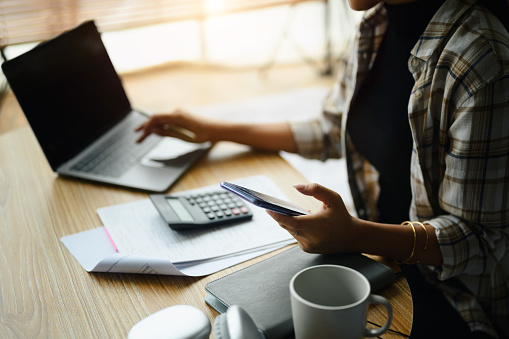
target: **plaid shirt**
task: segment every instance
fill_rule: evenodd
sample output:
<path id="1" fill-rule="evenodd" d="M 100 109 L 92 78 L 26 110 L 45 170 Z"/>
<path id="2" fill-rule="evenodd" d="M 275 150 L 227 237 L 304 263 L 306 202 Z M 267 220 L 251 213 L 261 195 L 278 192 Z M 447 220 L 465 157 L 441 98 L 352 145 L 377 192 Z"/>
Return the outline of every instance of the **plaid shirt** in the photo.
<path id="1" fill-rule="evenodd" d="M 435 15 L 411 52 L 408 67 L 415 80 L 408 106 L 408 115 L 413 137 L 413 152 L 411 162 L 411 182 L 413 197 L 410 213 L 411 218 L 434 226 L 443 258 L 441 267 L 427 267 L 435 281 L 472 330 L 481 330 L 495 336 L 509 337 L 509 77 L 509 35 L 501 23 L 489 12 L 475 5 L 475 0 L 447 0 Z M 376 221 L 377 215 L 376 207 L 379 191 L 377 171 L 353 146 L 345 132 L 346 116 L 351 102 L 372 66 L 387 26 L 386 12 L 382 4 L 366 12 L 350 56 L 343 64 L 337 81 L 324 103 L 324 112 L 320 118 L 311 121 L 291 123 L 300 154 L 306 157 L 321 159 L 346 155 L 353 197 L 360 217 Z"/>

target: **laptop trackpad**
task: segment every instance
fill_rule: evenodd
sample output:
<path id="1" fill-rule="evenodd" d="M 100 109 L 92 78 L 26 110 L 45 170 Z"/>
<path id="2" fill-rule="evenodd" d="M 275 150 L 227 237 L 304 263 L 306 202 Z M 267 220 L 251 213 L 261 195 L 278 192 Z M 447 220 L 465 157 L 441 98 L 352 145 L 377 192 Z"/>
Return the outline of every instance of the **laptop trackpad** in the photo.
<path id="1" fill-rule="evenodd" d="M 160 168 L 165 167 L 165 165 L 163 162 L 159 161 L 155 161 L 147 157 L 146 157 L 142 159 L 140 163 L 145 166 Z"/>
<path id="2" fill-rule="evenodd" d="M 141 186 L 148 190 L 161 191 L 161 181 L 166 182 L 168 185 L 173 182 L 179 177 L 203 154 L 207 151 L 207 148 L 199 149 L 173 159 L 164 161 L 156 161 L 145 157 L 140 163 L 129 170 L 121 178 L 122 181 L 128 181 L 135 180 L 141 183 Z"/>
<path id="3" fill-rule="evenodd" d="M 174 138 L 165 137 L 159 142 L 157 146 L 148 153 L 145 158 L 156 161 L 166 161 L 176 159 L 187 154 L 192 152 L 198 149 L 209 148 L 211 145 L 211 143 L 205 143 L 199 144 L 187 142 Z"/>

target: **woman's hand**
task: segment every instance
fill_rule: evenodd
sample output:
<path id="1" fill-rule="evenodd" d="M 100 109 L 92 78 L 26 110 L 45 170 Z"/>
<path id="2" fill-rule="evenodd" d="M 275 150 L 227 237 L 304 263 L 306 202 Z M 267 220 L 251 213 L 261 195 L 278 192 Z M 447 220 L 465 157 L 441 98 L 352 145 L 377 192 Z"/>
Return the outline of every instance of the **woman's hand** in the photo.
<path id="1" fill-rule="evenodd" d="M 293 153 L 297 151 L 295 141 L 289 123 L 285 122 L 263 123 L 241 122 L 235 122 L 224 120 L 215 120 L 208 118 L 197 116 L 181 110 L 177 110 L 169 114 L 156 114 L 149 118 L 145 123 L 138 127 L 135 131 L 143 131 L 137 142 L 141 142 L 152 133 L 164 136 L 174 137 L 186 141 L 195 143 L 229 141 L 250 146 L 258 149 L 270 151 L 278 151 L 282 150 Z"/>
<path id="2" fill-rule="evenodd" d="M 141 142 L 151 134 L 153 133 L 164 136 L 174 137 L 189 142 L 200 143 L 208 141 L 213 141 L 213 128 L 214 122 L 211 120 L 193 115 L 187 112 L 180 110 L 176 110 L 169 114 L 157 114 L 150 117 L 146 122 L 134 130 L 138 132 L 143 131 L 137 142 Z"/>
<path id="3" fill-rule="evenodd" d="M 301 193 L 315 198 L 319 200 L 323 203 L 321 211 L 312 214 L 294 217 L 282 215 L 274 212 L 268 211 L 269 215 L 291 234 L 298 241 L 299 245 L 305 252 L 314 253 L 326 253 L 353 252 L 357 251 L 357 231 L 355 225 L 357 219 L 351 216 L 347 210 L 341 197 L 339 194 L 318 184 L 310 184 L 306 185 L 295 185 L 294 187 Z"/>

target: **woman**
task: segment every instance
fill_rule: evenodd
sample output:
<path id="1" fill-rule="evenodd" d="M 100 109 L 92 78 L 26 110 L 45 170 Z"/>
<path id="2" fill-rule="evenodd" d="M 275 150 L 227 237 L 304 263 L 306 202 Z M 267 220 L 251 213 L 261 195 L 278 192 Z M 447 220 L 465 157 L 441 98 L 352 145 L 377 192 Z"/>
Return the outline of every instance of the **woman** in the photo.
<path id="1" fill-rule="evenodd" d="M 139 142 L 153 132 L 196 142 L 228 140 L 267 150 L 284 150 L 312 158 L 347 157 L 350 185 L 358 216 L 354 217 L 348 213 L 339 195 L 317 184 L 296 185 L 296 189 L 323 202 L 322 210 L 307 216 L 290 217 L 268 212 L 278 223 L 295 237 L 303 251 L 319 253 L 357 252 L 381 255 L 401 261 L 415 299 L 421 290 L 433 292 L 436 285 L 441 291 L 430 298 L 434 304 L 414 302 L 413 336 L 474 337 L 509 337 L 509 173 L 509 35 L 506 29 L 507 5 L 503 0 L 487 0 L 484 5 L 499 8 L 488 11 L 478 0 L 349 0 L 353 10 L 366 10 L 351 57 L 342 64 L 338 80 L 325 102 L 322 119 L 303 123 L 243 124 L 209 120 L 180 111 L 153 117 L 137 129 L 142 132 Z M 194 139 L 177 131 L 174 126 L 194 132 Z M 450 325 L 451 332 L 442 332 L 438 324 Z M 449 304 L 454 306 L 455 312 L 447 313 Z M 442 291 L 450 304 L 443 303 Z M 427 278 L 430 283 L 424 283 L 421 271 Z M 419 263 L 419 271 L 410 265 Z"/>

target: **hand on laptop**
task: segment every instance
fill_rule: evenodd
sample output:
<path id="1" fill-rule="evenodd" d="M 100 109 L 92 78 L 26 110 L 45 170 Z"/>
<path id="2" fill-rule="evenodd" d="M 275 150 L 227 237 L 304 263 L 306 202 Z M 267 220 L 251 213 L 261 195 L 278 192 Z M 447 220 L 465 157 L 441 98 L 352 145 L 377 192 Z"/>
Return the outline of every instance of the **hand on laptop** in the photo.
<path id="1" fill-rule="evenodd" d="M 288 122 L 271 122 L 267 123 L 235 122 L 227 120 L 216 120 L 196 115 L 181 110 L 177 110 L 168 114 L 157 114 L 152 116 L 143 124 L 134 130 L 138 132 L 143 131 L 137 142 L 141 142 L 151 134 L 154 133 L 163 136 L 168 136 L 195 143 L 226 141 L 234 142 L 250 146 L 254 148 L 270 151 L 278 151 L 282 150 L 294 153 L 297 151 L 292 131 Z"/>
<path id="2" fill-rule="evenodd" d="M 137 142 L 141 142 L 151 134 L 154 133 L 163 136 L 173 137 L 190 142 L 199 143 L 211 141 L 211 133 L 214 122 L 210 120 L 190 114 L 190 113 L 180 110 L 176 110 L 169 114 L 157 114 L 150 117 L 146 122 L 134 130 L 138 132 L 142 130 L 142 135 L 138 138 Z"/>

